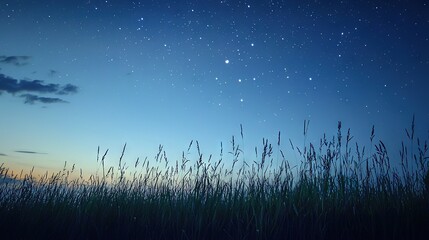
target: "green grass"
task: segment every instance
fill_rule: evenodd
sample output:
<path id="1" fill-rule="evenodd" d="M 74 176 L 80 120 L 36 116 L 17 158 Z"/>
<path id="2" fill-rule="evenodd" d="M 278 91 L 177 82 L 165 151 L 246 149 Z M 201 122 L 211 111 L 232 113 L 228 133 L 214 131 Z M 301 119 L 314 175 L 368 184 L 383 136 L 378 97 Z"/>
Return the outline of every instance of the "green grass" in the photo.
<path id="1" fill-rule="evenodd" d="M 70 179 L 74 167 L 35 180 L 30 172 L 20 181 L 14 182 L 9 179 L 0 185 L 0 231 L 4 239 L 54 238 L 67 239 L 298 239 L 426 239 L 429 225 L 429 166 L 427 142 L 414 137 L 414 119 L 399 155 L 391 159 L 383 142 L 374 142 L 374 128 L 370 137 L 373 148 L 367 154 L 365 149 L 351 143 L 350 129 L 343 138 L 340 121 L 337 135 L 329 140 L 324 136 L 316 147 L 312 142 L 300 149 L 291 144 L 291 148 L 296 152 L 301 164 L 295 168 L 290 166 L 282 151 L 280 133 L 274 146 L 264 139 L 261 148 L 255 150 L 255 159 L 246 163 L 243 153 L 233 137 L 229 152 L 224 153 L 222 146 L 220 158 L 206 157 L 201 154 L 198 142 L 191 142 L 180 161 L 169 162 L 161 145 L 152 165 L 147 158 L 143 161 L 137 160 L 134 165 L 129 167 L 124 163 L 122 154 L 116 167 L 106 168 L 104 162 L 107 151 L 99 159 L 100 151 L 97 157 L 101 173 L 87 178 Z M 190 149 L 196 149 L 196 159 L 188 159 Z M 8 169 L 1 165 L 0 174 L 6 179 Z M 304 122 L 304 136 L 307 134 L 308 122 Z M 231 159 L 233 163 L 231 168 L 224 167 Z M 390 165 L 396 161 L 399 165 Z"/>

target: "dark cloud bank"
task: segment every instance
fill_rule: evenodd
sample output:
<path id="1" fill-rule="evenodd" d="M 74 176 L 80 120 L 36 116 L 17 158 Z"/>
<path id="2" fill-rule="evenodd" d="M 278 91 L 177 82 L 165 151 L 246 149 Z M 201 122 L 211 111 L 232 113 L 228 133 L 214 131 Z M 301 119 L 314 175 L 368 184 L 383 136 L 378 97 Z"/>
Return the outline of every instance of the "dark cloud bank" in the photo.
<path id="1" fill-rule="evenodd" d="M 11 64 L 17 66 L 23 66 L 28 64 L 27 60 L 31 59 L 30 58 L 30 56 L 0 56 L 0 63 L 7 64 Z"/>
<path id="2" fill-rule="evenodd" d="M 41 80 L 18 80 L 0 73 L 0 95 L 4 92 L 14 95 L 14 96 L 19 93 L 24 93 L 18 96 L 24 99 L 24 103 L 29 104 L 33 104 L 37 102 L 46 103 L 64 103 L 68 102 L 60 98 L 42 97 L 35 94 L 47 94 L 66 95 L 76 93 L 78 92 L 78 87 L 74 85 L 70 84 L 63 85 L 57 84 L 48 84 Z"/>
<path id="3" fill-rule="evenodd" d="M 57 84 L 48 84 L 41 80 L 19 80 L 5 75 L 0 73 L 0 95 L 5 92 L 24 99 L 24 104 L 33 104 L 38 102 L 47 104 L 56 103 L 66 103 L 68 102 L 60 98 L 52 97 L 42 97 L 37 94 L 45 94 L 66 95 L 78 92 L 78 87 L 74 85 L 70 84 L 63 85 Z M 31 57 L 29 56 L 6 56 L 2 55 L 0 58 L 0 64 L 8 64 L 18 66 L 22 66 L 26 65 Z M 58 71 L 53 70 L 49 71 L 51 76 L 55 75 Z"/>

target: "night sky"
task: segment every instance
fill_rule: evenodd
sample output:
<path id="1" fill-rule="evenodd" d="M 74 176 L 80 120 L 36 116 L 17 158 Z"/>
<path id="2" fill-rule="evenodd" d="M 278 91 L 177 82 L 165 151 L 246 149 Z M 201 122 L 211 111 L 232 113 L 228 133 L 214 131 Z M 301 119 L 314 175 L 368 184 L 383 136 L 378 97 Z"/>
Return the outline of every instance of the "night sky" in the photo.
<path id="1" fill-rule="evenodd" d="M 338 121 L 342 121 L 344 133 L 350 128 L 355 141 L 368 147 L 372 124 L 375 125 L 376 138 L 385 142 L 392 159 L 399 157 L 399 143 L 406 139 L 405 128 L 409 128 L 414 114 L 416 121 L 416 135 L 427 140 L 429 127 L 429 3 L 422 1 L 317 1 L 234 1 L 230 0 L 182 1 L 100 1 L 96 0 L 68 1 L 13 1 L 1 0 L 0 7 L 0 161 L 15 171 L 33 167 L 40 172 L 60 170 L 65 161 L 89 172 L 95 169 L 97 149 L 109 150 L 106 162 L 113 165 L 117 164 L 123 145 L 128 143 L 124 158 L 131 166 L 137 157 L 153 159 L 161 143 L 171 161 L 179 160 L 191 140 L 198 140 L 204 157 L 212 154 L 218 158 L 222 141 L 225 153 L 231 149 L 231 136 L 235 135 L 248 160 L 255 160 L 254 146 L 262 147 L 262 138 L 268 138 L 275 146 L 279 130 L 282 137 L 282 148 L 293 165 L 300 161 L 291 150 L 288 139 L 298 146 L 304 145 L 303 120 L 310 120 L 309 133 L 305 141 L 317 144 L 324 132 L 330 137 L 336 134 Z M 244 140 L 240 135 L 240 123 L 243 128 Z"/>

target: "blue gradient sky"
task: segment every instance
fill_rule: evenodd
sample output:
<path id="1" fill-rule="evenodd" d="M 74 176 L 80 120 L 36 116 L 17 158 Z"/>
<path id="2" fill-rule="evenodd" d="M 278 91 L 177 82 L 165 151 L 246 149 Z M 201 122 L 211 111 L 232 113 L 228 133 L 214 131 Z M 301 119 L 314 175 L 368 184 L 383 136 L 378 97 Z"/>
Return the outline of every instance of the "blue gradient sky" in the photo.
<path id="1" fill-rule="evenodd" d="M 204 155 L 219 155 L 221 141 L 227 151 L 232 134 L 239 138 L 241 123 L 244 130 L 244 148 L 247 159 L 254 157 L 253 148 L 261 145 L 263 136 L 276 144 L 278 131 L 282 132 L 283 146 L 292 162 L 297 160 L 291 152 L 288 142 L 289 137 L 296 145 L 303 145 L 303 120 L 310 120 L 308 141 L 317 142 L 325 132 L 329 137 L 336 133 L 338 120 L 343 122 L 344 132 L 350 127 L 354 140 L 363 145 L 368 144 L 371 126 L 375 124 L 377 138 L 385 141 L 393 157 L 399 156 L 398 144 L 406 137 L 404 128 L 409 127 L 415 113 L 417 135 L 427 139 L 429 126 L 429 5 L 423 1 L 410 3 L 403 1 L 135 1 L 42 1 L 2 1 L 0 7 L 0 110 L 0 161 L 15 170 L 34 166 L 42 172 L 59 170 L 66 161 L 90 172 L 95 168 L 97 146 L 109 150 L 107 162 L 116 165 L 124 143 L 128 143 L 125 159 L 131 163 L 138 157 L 151 159 L 157 153 L 159 144 L 163 144 L 169 158 L 173 161 L 179 159 L 191 140 L 199 140 Z M 76 87 L 76 91 L 60 92 L 67 84 Z M 56 84 L 53 91 L 40 91 L 49 84 Z M 33 84 L 31 88 L 24 88 L 24 82 Z"/>

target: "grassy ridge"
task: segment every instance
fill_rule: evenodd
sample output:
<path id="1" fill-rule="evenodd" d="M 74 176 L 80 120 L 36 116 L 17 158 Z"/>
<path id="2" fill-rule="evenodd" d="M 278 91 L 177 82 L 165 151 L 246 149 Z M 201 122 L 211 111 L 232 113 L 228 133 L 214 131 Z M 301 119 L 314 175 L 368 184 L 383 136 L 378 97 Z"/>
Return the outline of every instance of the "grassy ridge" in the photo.
<path id="1" fill-rule="evenodd" d="M 374 127 L 370 137 L 374 150 L 367 153 L 357 145 L 351 147 L 350 129 L 344 139 L 339 121 L 337 135 L 330 140 L 324 136 L 317 147 L 311 143 L 301 149 L 291 145 L 292 149 L 298 153 L 302 164 L 295 169 L 290 167 L 280 147 L 280 132 L 276 143 L 280 159 L 273 159 L 273 145 L 264 139 L 262 147 L 255 150 L 256 160 L 251 163 L 244 160 L 241 149 L 232 137 L 231 150 L 226 155 L 232 157 L 233 166 L 227 170 L 222 147 L 220 159 L 204 158 L 200 151 L 198 142 L 191 142 L 187 152 L 194 146 L 198 152 L 197 159 L 188 159 L 184 151 L 181 161 L 169 162 L 161 145 L 152 167 L 147 159 L 142 162 L 137 158 L 134 172 L 130 172 L 120 157 L 118 166 L 105 169 L 104 162 L 107 150 L 101 158 L 97 157 L 102 173 L 91 177 L 68 180 L 72 170 L 66 169 L 49 177 L 45 175 L 42 179 L 36 180 L 29 174 L 20 182 L 0 184 L 0 230 L 5 238 L 19 238 L 122 239 L 333 239 L 424 239 L 429 222 L 429 166 L 427 142 L 414 138 L 414 119 L 411 129 L 407 130 L 407 143 L 402 145 L 399 157 L 400 167 L 392 167 L 390 158 L 383 142 L 374 143 Z M 6 177 L 7 169 L 1 166 L 0 173 Z M 308 122 L 304 122 L 304 135 L 307 135 Z M 275 168 L 272 161 L 279 161 L 279 165 Z"/>

